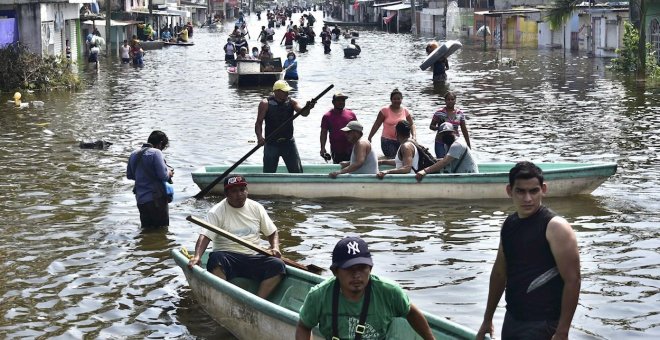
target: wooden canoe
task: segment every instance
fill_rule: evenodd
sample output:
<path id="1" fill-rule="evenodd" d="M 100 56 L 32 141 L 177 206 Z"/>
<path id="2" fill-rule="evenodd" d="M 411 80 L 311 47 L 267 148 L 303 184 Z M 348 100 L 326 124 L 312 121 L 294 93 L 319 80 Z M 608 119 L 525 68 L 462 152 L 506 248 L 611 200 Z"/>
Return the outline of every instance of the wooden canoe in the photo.
<path id="1" fill-rule="evenodd" d="M 184 46 L 189 47 L 187 46 L 192 46 L 195 44 L 192 42 L 172 42 L 166 41 L 165 43 L 164 41 L 164 46 Z"/>
<path id="2" fill-rule="evenodd" d="M 228 80 L 231 85 L 238 86 L 272 86 L 277 81 L 281 79 L 285 75 L 282 71 L 281 60 L 280 58 L 273 58 L 270 64 L 272 66 L 273 71 L 261 71 L 262 67 L 262 64 L 260 60 L 236 60 L 236 67 L 227 67 Z"/>
<path id="3" fill-rule="evenodd" d="M 294 338 L 296 326 L 298 322 L 298 313 L 309 290 L 324 279 L 320 276 L 287 266 L 287 275 L 267 300 L 255 296 L 259 283 L 239 277 L 229 282 L 222 280 L 205 270 L 208 252 L 202 257 L 202 266 L 196 266 L 191 270 L 187 267 L 188 259 L 177 248 L 170 252 L 177 264 L 183 271 L 197 302 L 211 317 L 239 339 L 250 339 L 289 340 Z M 474 339 L 477 334 L 473 330 L 443 318 L 424 313 L 432 329 L 436 339 Z M 390 327 L 386 339 L 401 339 L 412 340 L 421 339 L 403 318 L 396 318 Z M 314 339 L 323 339 L 316 327 L 313 331 Z"/>
<path id="4" fill-rule="evenodd" d="M 285 166 L 278 167 L 277 173 L 263 173 L 261 165 L 240 165 L 231 174 L 242 175 L 248 180 L 250 195 L 266 197 L 279 196 L 287 196 L 316 199 L 321 198 L 343 198 L 387 200 L 470 199 L 508 199 L 505 188 L 508 183 L 508 173 L 515 163 L 483 163 L 479 165 L 479 173 L 471 174 L 428 174 L 421 182 L 417 182 L 413 174 L 396 175 L 387 175 L 382 181 L 372 174 L 352 175 L 354 174 L 340 175 L 335 179 L 329 178 L 328 173 L 340 169 L 337 164 L 303 165 L 304 173 L 288 174 Z M 547 197 L 562 197 L 585 194 L 589 194 L 616 172 L 617 163 L 536 163 L 544 172 L 544 180 L 549 185 Z M 204 188 L 225 171 L 230 166 L 207 166 L 192 172 L 192 179 L 200 188 Z M 223 195 L 222 182 L 209 191 L 218 195 Z"/>

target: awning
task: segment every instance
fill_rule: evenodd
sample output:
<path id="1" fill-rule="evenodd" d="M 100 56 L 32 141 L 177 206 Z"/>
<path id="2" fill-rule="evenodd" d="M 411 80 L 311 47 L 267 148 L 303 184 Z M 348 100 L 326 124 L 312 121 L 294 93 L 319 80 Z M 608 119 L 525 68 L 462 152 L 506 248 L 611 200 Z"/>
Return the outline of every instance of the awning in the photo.
<path id="1" fill-rule="evenodd" d="M 383 18 L 383 21 L 385 24 L 389 24 L 397 14 L 396 11 L 395 13 L 389 16 Z"/>
<path id="2" fill-rule="evenodd" d="M 209 7 L 205 5 L 193 4 L 185 3 L 181 3 L 181 5 L 176 7 L 187 8 L 207 8 Z"/>
<path id="3" fill-rule="evenodd" d="M 512 16 L 524 14 L 540 13 L 542 11 L 535 8 L 519 8 L 515 9 L 499 10 L 488 11 L 484 11 L 474 12 L 475 15 L 493 16 L 497 16 L 508 15 Z"/>
<path id="4" fill-rule="evenodd" d="M 124 26 L 135 25 L 133 24 L 143 23 L 140 21 L 135 21 L 133 20 L 127 21 L 111 20 L 111 27 Z M 99 26 L 105 26 L 106 24 L 106 20 L 89 20 L 81 22 L 83 24 Z"/>
<path id="5" fill-rule="evenodd" d="M 410 9 L 412 5 L 408 4 L 395 4 L 397 5 L 386 6 L 388 7 L 383 7 L 384 10 L 392 11 L 396 11 L 406 9 Z"/>
<path id="6" fill-rule="evenodd" d="M 168 8 L 166 12 L 167 12 L 167 15 L 187 16 L 189 15 L 189 12 L 181 10 L 176 9 Z"/>
<path id="7" fill-rule="evenodd" d="M 188 13 L 186 12 L 173 9 L 161 10 L 153 10 L 150 14 L 148 9 L 140 8 L 133 8 L 131 11 L 132 13 L 147 14 L 165 16 L 184 16 Z M 171 11 L 182 12 L 180 13 L 172 13 Z"/>
<path id="8" fill-rule="evenodd" d="M 402 3 L 402 1 L 394 1 L 392 2 L 382 3 L 378 4 L 374 4 L 373 7 L 380 7 L 393 5 Z"/>

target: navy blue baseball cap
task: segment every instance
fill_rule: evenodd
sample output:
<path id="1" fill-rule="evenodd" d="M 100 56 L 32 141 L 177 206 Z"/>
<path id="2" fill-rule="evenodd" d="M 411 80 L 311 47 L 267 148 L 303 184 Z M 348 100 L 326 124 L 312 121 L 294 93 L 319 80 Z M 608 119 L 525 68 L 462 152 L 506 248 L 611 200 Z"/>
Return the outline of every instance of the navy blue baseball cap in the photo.
<path id="1" fill-rule="evenodd" d="M 336 244 L 332 254 L 332 263 L 331 268 L 334 269 L 338 268 L 345 269 L 358 264 L 365 264 L 373 267 L 373 261 L 366 242 L 358 237 L 346 237 Z"/>

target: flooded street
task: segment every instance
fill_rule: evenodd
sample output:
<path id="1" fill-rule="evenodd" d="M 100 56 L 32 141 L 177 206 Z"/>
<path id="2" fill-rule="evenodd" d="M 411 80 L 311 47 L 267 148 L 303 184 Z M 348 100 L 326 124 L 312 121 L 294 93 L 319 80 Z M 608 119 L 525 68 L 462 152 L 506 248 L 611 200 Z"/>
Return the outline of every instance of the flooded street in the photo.
<path id="1" fill-rule="evenodd" d="M 229 87 L 222 49 L 231 26 L 219 30 L 195 29 L 192 47 L 171 46 L 145 53 L 145 68 L 137 69 L 103 57 L 98 75 L 87 64 L 80 67 L 85 86 L 77 92 L 23 93 L 24 101 L 43 100 L 45 107 L 18 109 L 6 104 L 0 105 L 0 213 L 1 219 L 0 338 L 169 338 L 232 339 L 196 303 L 181 271 L 170 258 L 169 251 L 184 246 L 192 251 L 200 229 L 184 219 L 189 215 L 204 217 L 208 209 L 222 198 L 192 199 L 199 190 L 189 174 L 203 165 L 232 164 L 255 146 L 254 124 L 259 100 L 269 94 L 270 89 Z M 290 96 L 306 102 L 332 83 L 336 87 L 318 102 L 310 115 L 295 120 L 295 135 L 303 164 L 324 162 L 319 156 L 320 117 L 331 107 L 331 93 L 341 91 L 348 95 L 347 105 L 369 129 L 395 87 L 403 93 L 403 104 L 413 112 L 420 142 L 431 147 L 435 135 L 428 128 L 433 112 L 445 104 L 441 97 L 448 89 L 457 93 L 457 106 L 467 111 L 471 142 L 480 161 L 617 162 L 619 171 L 590 196 L 545 200 L 546 204 L 569 221 L 577 233 L 582 265 L 582 289 L 571 332 L 571 339 L 660 338 L 660 160 L 660 84 L 634 82 L 606 70 L 607 61 L 556 50 L 487 50 L 470 42 L 449 59 L 448 85 L 433 86 L 430 72 L 419 70 L 428 38 L 360 30 L 361 56 L 344 60 L 342 48 L 349 43 L 344 37 L 332 45 L 332 54 L 325 55 L 319 39 L 298 57 L 300 78 Z M 282 253 L 295 260 L 328 268 L 335 241 L 348 234 L 360 234 L 368 241 L 374 255 L 374 273 L 401 283 L 417 307 L 475 329 L 480 326 L 488 292 L 488 282 L 499 239 L 499 228 L 513 207 L 507 200 L 411 202 L 393 203 L 275 198 L 261 201 L 280 230 Z M 164 151 L 168 164 L 174 167 L 175 200 L 170 206 L 170 229 L 146 233 L 139 228 L 139 215 L 125 170 L 129 153 L 142 144 L 154 128 L 168 133 L 171 146 Z M 81 150 L 77 142 L 103 139 L 115 143 L 106 150 Z M 250 49 L 263 23 L 249 17 Z M 272 48 L 276 57 L 287 57 L 279 43 L 285 28 L 279 28 Z M 505 311 L 503 297 L 494 319 L 498 339 Z M 262 151 L 258 150 L 245 164 L 261 164 Z M 320 33 L 322 13 L 318 11 L 315 32 Z M 374 138 L 376 150 L 380 151 L 379 138 Z M 12 94 L 2 93 L 3 102 Z"/>

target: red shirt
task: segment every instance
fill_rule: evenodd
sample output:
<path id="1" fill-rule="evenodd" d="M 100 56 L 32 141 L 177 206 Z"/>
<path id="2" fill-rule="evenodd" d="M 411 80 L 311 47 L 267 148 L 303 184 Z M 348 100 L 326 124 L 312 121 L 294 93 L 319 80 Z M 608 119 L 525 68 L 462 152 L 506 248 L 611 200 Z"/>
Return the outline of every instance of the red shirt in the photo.
<path id="1" fill-rule="evenodd" d="M 296 33 L 291 31 L 284 34 L 285 44 L 286 45 L 292 45 L 293 43 L 293 41 L 296 37 Z"/>
<path id="2" fill-rule="evenodd" d="M 326 129 L 330 132 L 329 136 L 331 151 L 335 153 L 347 154 L 351 154 L 353 146 L 347 139 L 345 133 L 339 129 L 346 126 L 350 121 L 357 120 L 356 115 L 351 110 L 345 109 L 339 112 L 333 108 L 322 116 L 321 129 Z"/>

